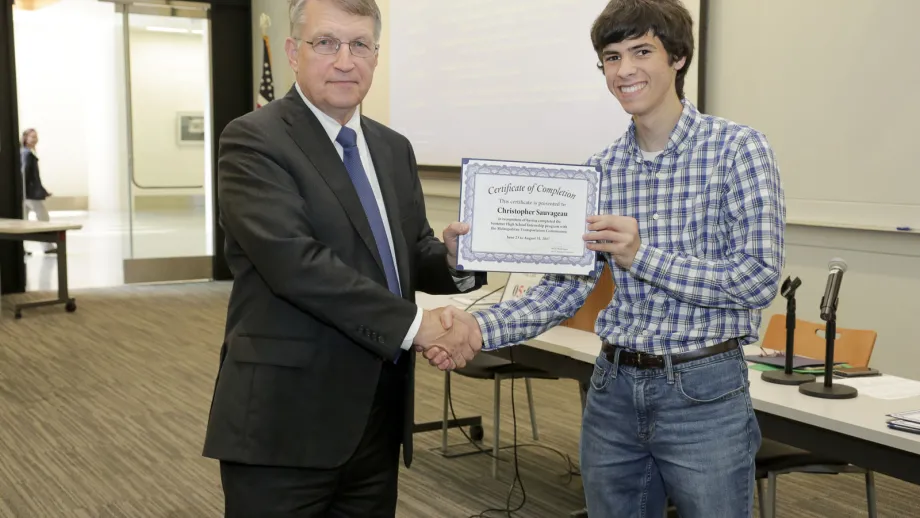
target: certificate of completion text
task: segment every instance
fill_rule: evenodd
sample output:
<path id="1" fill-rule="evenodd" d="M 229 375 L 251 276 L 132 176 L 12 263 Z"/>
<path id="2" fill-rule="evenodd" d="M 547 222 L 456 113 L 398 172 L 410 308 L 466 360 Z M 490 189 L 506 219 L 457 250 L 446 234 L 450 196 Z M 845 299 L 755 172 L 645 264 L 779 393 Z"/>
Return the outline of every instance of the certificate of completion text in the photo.
<path id="1" fill-rule="evenodd" d="M 594 269 L 595 253 L 587 249 L 582 237 L 587 228 L 586 217 L 597 213 L 600 177 L 597 167 L 568 165 L 465 159 L 462 167 L 461 220 L 471 225 L 470 233 L 459 238 L 458 267 L 466 270 L 547 273 L 589 274 Z"/>

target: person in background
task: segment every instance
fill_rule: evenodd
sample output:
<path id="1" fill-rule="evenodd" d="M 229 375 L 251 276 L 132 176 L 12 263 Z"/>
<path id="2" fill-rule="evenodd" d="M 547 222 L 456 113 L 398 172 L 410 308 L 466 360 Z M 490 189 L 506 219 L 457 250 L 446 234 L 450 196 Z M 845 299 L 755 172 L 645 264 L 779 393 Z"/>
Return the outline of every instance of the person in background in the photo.
<path id="1" fill-rule="evenodd" d="M 35 150 L 38 140 L 38 135 L 35 129 L 30 128 L 23 132 L 21 143 L 21 165 L 24 182 L 24 206 L 23 219 L 29 220 L 29 213 L 34 213 L 39 221 L 50 221 L 50 217 L 43 201 L 52 194 L 46 190 L 42 183 L 39 171 L 38 160 Z M 56 244 L 50 243 L 42 243 L 45 254 L 52 254 L 57 252 Z"/>
<path id="2" fill-rule="evenodd" d="M 682 518 L 740 518 L 752 516 L 755 460 L 762 439 L 748 389 L 748 373 L 741 346 L 757 342 L 762 312 L 775 298 L 784 261 L 785 202 L 777 163 L 765 135 L 747 126 L 699 112 L 683 93 L 683 84 L 694 50 L 691 14 L 678 0 L 612 0 L 595 21 L 590 37 L 608 88 L 633 121 L 626 133 L 587 161 L 602 170 L 600 214 L 587 218 L 586 247 L 598 253 L 593 276 L 548 275 L 521 298 L 470 314 L 449 307 L 442 315 L 442 325 L 450 327 L 450 317 L 471 329 L 486 351 L 522 342 L 571 317 L 585 302 L 605 266 L 611 268 L 616 288 L 610 304 L 599 313 L 595 328 L 603 343 L 591 380 L 582 422 L 581 463 L 588 514 L 593 517 L 661 517 L 668 496 Z M 449 367 L 448 357 L 428 348 L 424 356 L 440 367 Z"/>

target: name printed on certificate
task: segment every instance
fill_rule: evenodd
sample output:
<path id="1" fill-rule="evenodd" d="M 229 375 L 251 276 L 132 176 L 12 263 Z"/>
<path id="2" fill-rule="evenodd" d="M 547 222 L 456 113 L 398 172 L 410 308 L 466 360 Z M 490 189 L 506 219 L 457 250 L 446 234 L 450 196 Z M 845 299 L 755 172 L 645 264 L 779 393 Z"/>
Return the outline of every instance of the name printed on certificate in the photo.
<path id="1" fill-rule="evenodd" d="M 595 252 L 587 249 L 582 237 L 587 229 L 586 217 L 597 213 L 599 201 L 600 171 L 594 166 L 551 164 L 473 159 L 464 159 L 461 174 L 460 221 L 470 224 L 470 233 L 460 236 L 458 252 L 458 269 L 481 271 L 499 271 L 533 273 L 559 273 L 588 275 L 594 270 Z"/>

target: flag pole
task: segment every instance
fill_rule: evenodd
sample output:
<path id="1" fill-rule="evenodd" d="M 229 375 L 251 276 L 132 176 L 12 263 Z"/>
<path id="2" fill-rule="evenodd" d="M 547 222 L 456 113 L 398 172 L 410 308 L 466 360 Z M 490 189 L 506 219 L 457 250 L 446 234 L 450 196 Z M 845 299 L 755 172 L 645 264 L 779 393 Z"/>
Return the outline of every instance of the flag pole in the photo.
<path id="1" fill-rule="evenodd" d="M 265 47 L 268 54 L 269 63 L 271 61 L 271 52 L 269 40 L 267 32 L 268 29 L 271 25 L 271 21 L 270 17 L 266 13 L 262 13 L 260 17 L 260 25 L 263 39 L 265 43 Z"/>

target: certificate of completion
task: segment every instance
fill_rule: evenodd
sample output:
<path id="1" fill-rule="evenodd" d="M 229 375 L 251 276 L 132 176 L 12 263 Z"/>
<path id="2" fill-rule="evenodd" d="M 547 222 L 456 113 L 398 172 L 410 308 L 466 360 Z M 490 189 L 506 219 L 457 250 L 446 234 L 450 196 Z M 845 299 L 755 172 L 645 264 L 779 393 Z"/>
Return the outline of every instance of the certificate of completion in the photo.
<path id="1" fill-rule="evenodd" d="M 586 217 L 598 213 L 600 177 L 599 169 L 592 166 L 551 164 L 471 159 L 463 159 L 461 176 L 460 220 L 470 225 L 469 233 L 459 237 L 458 269 L 481 271 L 496 271 L 538 273 L 558 273 L 588 275 L 594 270 L 595 252 L 587 249 L 582 237 L 587 229 Z"/>

